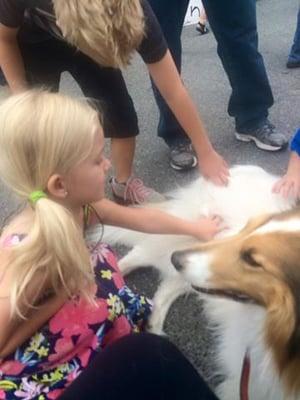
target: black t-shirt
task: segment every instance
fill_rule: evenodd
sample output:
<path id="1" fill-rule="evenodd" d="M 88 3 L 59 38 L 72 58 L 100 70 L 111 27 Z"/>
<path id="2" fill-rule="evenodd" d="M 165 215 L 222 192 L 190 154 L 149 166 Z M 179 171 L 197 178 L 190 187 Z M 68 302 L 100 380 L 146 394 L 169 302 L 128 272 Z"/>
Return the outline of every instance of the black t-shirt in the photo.
<path id="1" fill-rule="evenodd" d="M 20 34 L 23 38 L 23 40 L 27 40 L 31 42 L 40 42 L 50 37 L 54 37 L 64 41 L 60 30 L 56 24 L 56 21 L 51 0 L 0 0 L 0 23 L 6 26 L 14 28 L 21 28 Z M 154 63 L 160 61 L 167 51 L 167 45 L 159 24 L 147 0 L 140 0 L 144 11 L 146 27 L 145 32 L 145 36 L 138 50 L 145 63 Z"/>

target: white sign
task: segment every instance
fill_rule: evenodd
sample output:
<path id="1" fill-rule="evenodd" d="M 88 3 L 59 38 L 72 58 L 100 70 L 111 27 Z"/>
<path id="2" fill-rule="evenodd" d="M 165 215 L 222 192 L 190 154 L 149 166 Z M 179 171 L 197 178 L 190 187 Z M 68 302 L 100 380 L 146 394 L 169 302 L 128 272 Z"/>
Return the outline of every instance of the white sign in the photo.
<path id="1" fill-rule="evenodd" d="M 190 1 L 186 15 L 185 19 L 184 24 L 185 25 L 195 24 L 199 22 L 199 18 L 201 10 L 203 6 L 201 0 L 190 0 Z"/>

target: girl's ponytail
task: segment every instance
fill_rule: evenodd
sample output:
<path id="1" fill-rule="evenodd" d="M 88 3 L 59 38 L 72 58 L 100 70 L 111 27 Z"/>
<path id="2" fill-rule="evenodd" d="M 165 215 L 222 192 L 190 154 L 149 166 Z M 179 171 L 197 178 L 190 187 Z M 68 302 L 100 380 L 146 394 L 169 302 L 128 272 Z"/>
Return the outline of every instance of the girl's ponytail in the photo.
<path id="1" fill-rule="evenodd" d="M 23 200 L 32 199 L 32 192 L 39 190 L 46 191 L 48 180 L 54 173 L 65 174 L 72 168 L 87 158 L 92 149 L 97 121 L 97 112 L 86 103 L 63 95 L 39 91 L 30 91 L 8 98 L 0 107 L 0 175 L 5 184 Z M 32 224 L 24 239 L 11 247 L 8 269 L 12 275 L 12 287 L 10 296 L 12 315 L 26 316 L 26 310 L 38 304 L 44 296 L 55 294 L 62 290 L 69 296 L 80 295 L 92 299 L 91 286 L 93 282 L 93 274 L 80 226 L 74 219 L 70 211 L 49 197 L 41 196 L 30 204 L 33 210 Z"/>
<path id="2" fill-rule="evenodd" d="M 11 290 L 11 299 L 12 313 L 25 317 L 23 307 L 28 310 L 44 297 L 64 291 L 68 297 L 79 295 L 91 300 L 91 286 L 93 282 L 93 272 L 90 264 L 88 252 L 82 237 L 81 227 L 76 222 L 70 212 L 63 206 L 47 198 L 41 198 L 34 206 L 34 217 L 32 226 L 26 237 L 18 245 L 11 247 L 11 272 L 14 277 Z M 41 282 L 33 294 L 31 288 L 34 281 Z"/>

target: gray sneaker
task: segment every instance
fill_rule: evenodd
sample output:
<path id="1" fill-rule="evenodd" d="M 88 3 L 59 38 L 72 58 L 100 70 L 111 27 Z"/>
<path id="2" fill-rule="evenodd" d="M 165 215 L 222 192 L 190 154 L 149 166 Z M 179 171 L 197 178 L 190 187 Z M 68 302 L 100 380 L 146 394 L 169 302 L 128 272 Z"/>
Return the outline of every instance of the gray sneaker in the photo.
<path id="1" fill-rule="evenodd" d="M 145 186 L 142 180 L 134 177 L 130 177 L 126 183 L 121 183 L 117 182 L 115 178 L 111 178 L 109 182 L 115 199 L 119 204 L 126 205 L 130 205 L 148 203 L 156 203 L 161 202 L 166 200 L 166 197 L 152 189 Z"/>
<path id="2" fill-rule="evenodd" d="M 290 69 L 296 68 L 300 68 L 300 60 L 296 61 L 298 60 L 288 60 L 286 64 L 286 67 Z"/>
<path id="3" fill-rule="evenodd" d="M 238 140 L 246 142 L 254 141 L 255 145 L 259 148 L 268 151 L 277 151 L 282 149 L 287 146 L 288 140 L 283 134 L 277 133 L 274 125 L 267 120 L 262 126 L 251 132 L 247 132 L 243 133 L 239 132 L 235 132 L 235 135 Z"/>
<path id="4" fill-rule="evenodd" d="M 181 143 L 170 147 L 170 164 L 173 169 L 178 170 L 187 170 L 193 168 L 198 165 L 197 164 L 198 162 L 195 153 L 191 144 L 189 143 Z"/>

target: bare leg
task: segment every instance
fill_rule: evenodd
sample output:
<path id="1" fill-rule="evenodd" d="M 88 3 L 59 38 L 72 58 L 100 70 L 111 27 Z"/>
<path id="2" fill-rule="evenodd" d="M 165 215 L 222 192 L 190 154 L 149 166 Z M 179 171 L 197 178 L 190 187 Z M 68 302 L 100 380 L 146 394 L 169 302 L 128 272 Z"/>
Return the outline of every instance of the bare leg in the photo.
<path id="1" fill-rule="evenodd" d="M 114 177 L 111 181 L 111 188 L 116 201 L 124 205 L 135 204 L 140 204 L 148 202 L 160 202 L 165 201 L 165 197 L 154 190 L 145 186 L 141 180 L 132 176 L 136 140 L 134 135 L 133 137 L 123 138 L 111 138 L 111 156 L 114 169 Z"/>
<path id="2" fill-rule="evenodd" d="M 205 10 L 203 6 L 201 8 L 200 14 L 199 21 L 202 25 L 206 25 L 207 21 L 207 18 Z"/>
<path id="3" fill-rule="evenodd" d="M 134 154 L 135 152 L 135 144 L 136 142 L 135 137 L 130 137 L 126 138 L 111 138 L 111 152 L 112 164 L 115 172 L 115 176 L 116 180 L 120 183 L 125 183 L 132 174 Z"/>

